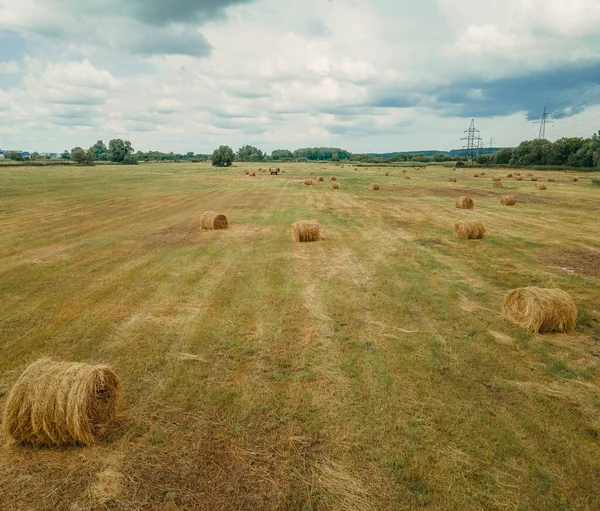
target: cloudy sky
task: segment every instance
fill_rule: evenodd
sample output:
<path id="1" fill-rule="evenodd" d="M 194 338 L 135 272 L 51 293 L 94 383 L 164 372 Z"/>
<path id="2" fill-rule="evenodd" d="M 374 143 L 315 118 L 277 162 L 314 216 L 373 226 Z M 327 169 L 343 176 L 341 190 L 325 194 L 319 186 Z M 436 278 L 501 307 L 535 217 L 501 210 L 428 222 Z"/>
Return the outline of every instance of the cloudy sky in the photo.
<path id="1" fill-rule="evenodd" d="M 126 138 L 139 150 L 211 152 L 217 145 L 255 145 L 265 150 L 322 145 L 342 147 L 356 153 L 456 148 L 473 117 L 487 146 L 492 136 L 495 146 L 508 146 L 538 136 L 534 121 L 547 103 L 557 120 L 548 130 L 548 138 L 591 134 L 600 127 L 600 47 L 600 0 L 215 0 L 0 0 L 0 148 L 58 151 L 78 145 L 89 148 L 97 139 Z"/>

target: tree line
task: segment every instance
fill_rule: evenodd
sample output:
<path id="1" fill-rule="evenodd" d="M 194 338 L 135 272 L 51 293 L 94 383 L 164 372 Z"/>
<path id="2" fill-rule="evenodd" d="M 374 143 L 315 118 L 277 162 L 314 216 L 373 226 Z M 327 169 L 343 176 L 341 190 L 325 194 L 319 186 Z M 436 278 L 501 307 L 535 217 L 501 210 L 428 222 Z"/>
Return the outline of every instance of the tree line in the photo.
<path id="1" fill-rule="evenodd" d="M 565 166 L 581 168 L 600 168 L 600 131 L 589 138 L 573 137 L 560 139 L 553 142 L 541 139 L 525 141 L 515 148 L 505 148 L 491 155 L 480 155 L 475 158 L 475 162 L 482 165 L 492 164 L 516 166 Z"/>

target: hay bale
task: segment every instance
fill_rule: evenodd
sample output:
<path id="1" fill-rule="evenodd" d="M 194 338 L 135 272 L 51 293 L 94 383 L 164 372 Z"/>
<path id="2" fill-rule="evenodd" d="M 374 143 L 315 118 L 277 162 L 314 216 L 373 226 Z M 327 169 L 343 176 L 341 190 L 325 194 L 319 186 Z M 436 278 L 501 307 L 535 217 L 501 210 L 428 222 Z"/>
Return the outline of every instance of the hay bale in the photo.
<path id="1" fill-rule="evenodd" d="M 406 175 L 405 173 L 404 178 L 410 180 L 411 178 L 412 177 L 407 174 Z"/>
<path id="2" fill-rule="evenodd" d="M 455 182 L 453 183 L 457 182 L 457 179 L 452 177 L 447 181 L 451 182 Z"/>
<path id="3" fill-rule="evenodd" d="M 513 176 L 513 174 L 507 174 L 506 178 L 507 177 L 508 178 L 512 178 Z"/>
<path id="4" fill-rule="evenodd" d="M 458 222 L 454 224 L 454 236 L 463 239 L 484 239 L 486 230 L 484 226 L 481 221 L 477 220 L 467 220 L 469 221 Z"/>
<path id="5" fill-rule="evenodd" d="M 331 181 L 336 181 L 337 178 L 335 176 L 331 176 Z"/>
<path id="6" fill-rule="evenodd" d="M 324 180 L 324 178 L 322 177 L 318 177 L 318 181 L 321 182 L 325 181 Z"/>
<path id="7" fill-rule="evenodd" d="M 539 181 L 538 180 L 538 178 L 536 177 L 531 177 L 530 181 L 531 180 L 533 182 Z"/>
<path id="8" fill-rule="evenodd" d="M 371 189 L 369 190 L 375 191 L 380 190 L 380 185 L 377 183 L 372 183 L 369 188 Z"/>
<path id="9" fill-rule="evenodd" d="M 507 294 L 504 301 L 503 310 L 504 317 L 510 321 L 534 333 L 557 332 L 574 332 L 576 323 L 577 309 L 570 295 L 559 289 L 543 289 L 535 287 L 527 287 L 513 290 Z"/>
<path id="10" fill-rule="evenodd" d="M 537 190 L 546 190 L 547 188 L 547 186 L 543 184 L 536 184 L 535 187 Z"/>
<path id="11" fill-rule="evenodd" d="M 501 182 L 501 178 L 499 177 L 492 177 L 492 181 L 495 182 Z"/>
<path id="12" fill-rule="evenodd" d="M 387 172 L 386 171 L 385 176 L 389 176 L 389 172 Z"/>
<path id="13" fill-rule="evenodd" d="M 119 378 L 111 368 L 105 365 L 91 365 L 79 363 L 58 362 L 47 359 L 41 359 L 29 366 L 20 377 L 9 394 L 3 416 L 3 426 L 12 443 L 35 446 L 90 445 L 96 442 L 104 434 L 106 426 L 114 416 L 120 394 L 121 386 Z"/>
<path id="14" fill-rule="evenodd" d="M 554 178 L 548 178 L 548 180 L 546 181 L 550 182 L 554 182 L 557 180 Z"/>
<path id="15" fill-rule="evenodd" d="M 340 184 L 336 182 L 332 182 L 331 184 L 330 182 L 330 187 L 333 189 L 340 189 Z"/>
<path id="16" fill-rule="evenodd" d="M 310 174 L 313 175 L 314 173 L 314 171 L 310 171 Z"/>
<path id="17" fill-rule="evenodd" d="M 515 172 L 514 175 L 517 176 L 521 176 L 521 173 L 519 172 Z"/>
<path id="18" fill-rule="evenodd" d="M 247 170 L 244 171 L 245 175 L 249 175 L 251 173 Z"/>
<path id="19" fill-rule="evenodd" d="M 462 196 L 457 199 L 456 204 L 456 208 L 461 209 L 473 209 L 474 205 L 474 202 L 470 197 Z"/>
<path id="20" fill-rule="evenodd" d="M 577 177 L 573 177 L 572 180 L 574 182 L 578 182 L 579 178 Z"/>
<path id="21" fill-rule="evenodd" d="M 252 177 L 256 177 L 256 173 L 254 172 L 253 172 L 249 175 Z"/>
<path id="22" fill-rule="evenodd" d="M 311 179 L 307 179 L 304 181 L 304 185 L 311 185 L 313 184 Z"/>
<path id="23" fill-rule="evenodd" d="M 301 221 L 293 223 L 293 234 L 295 242 L 315 242 L 321 240 L 320 233 L 320 228 L 318 222 L 315 220 L 310 220 L 308 221 Z"/>
<path id="24" fill-rule="evenodd" d="M 517 181 L 522 181 L 523 179 L 523 178 L 519 176 L 514 179 Z"/>
<path id="25" fill-rule="evenodd" d="M 406 174 L 407 172 L 406 168 L 405 170 L 404 168 L 402 171 L 402 174 Z"/>
<path id="26" fill-rule="evenodd" d="M 226 216 L 215 212 L 208 211 L 204 212 L 201 218 L 201 226 L 203 229 L 216 230 L 227 229 L 229 225 Z"/>
<path id="27" fill-rule="evenodd" d="M 500 204 L 502 205 L 511 206 L 516 204 L 516 197 L 513 195 L 502 195 L 500 199 Z"/>
<path id="28" fill-rule="evenodd" d="M 526 175 L 529 177 L 533 176 L 535 174 L 531 173 L 527 173 Z"/>
<path id="29" fill-rule="evenodd" d="M 496 188 L 502 188 L 503 186 L 502 182 L 495 181 L 494 183 L 493 181 L 493 187 Z"/>
<path id="30" fill-rule="evenodd" d="M 478 175 L 480 174 L 476 173 L 472 175 L 474 176 L 472 177 L 476 177 L 475 178 L 480 176 Z"/>
<path id="31" fill-rule="evenodd" d="M 482 172 L 481 171 L 480 176 L 485 176 L 486 174 L 486 172 Z"/>

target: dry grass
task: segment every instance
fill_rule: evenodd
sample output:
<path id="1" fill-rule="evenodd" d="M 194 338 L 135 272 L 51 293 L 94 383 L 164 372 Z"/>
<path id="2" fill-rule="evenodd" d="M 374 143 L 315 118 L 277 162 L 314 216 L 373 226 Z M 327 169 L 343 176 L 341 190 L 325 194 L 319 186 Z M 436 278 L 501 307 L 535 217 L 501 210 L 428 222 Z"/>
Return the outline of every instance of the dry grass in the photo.
<path id="1" fill-rule="evenodd" d="M 474 207 L 474 202 L 470 197 L 464 196 L 462 196 L 457 199 L 456 204 L 456 208 L 459 209 L 473 209 Z"/>
<path id="2" fill-rule="evenodd" d="M 462 239 L 483 239 L 485 236 L 486 230 L 482 222 L 478 220 L 468 220 L 466 221 L 458 222 L 454 224 L 453 232 L 455 237 Z"/>
<path id="3" fill-rule="evenodd" d="M 536 184 L 535 187 L 535 189 L 540 190 L 546 190 L 547 188 L 547 186 L 543 184 Z"/>
<path id="4" fill-rule="evenodd" d="M 105 433 L 106 425 L 114 416 L 120 393 L 120 380 L 110 367 L 102 365 L 95 366 L 77 363 L 56 362 L 49 359 L 41 359 L 28 367 L 18 380 L 9 394 L 3 415 L 3 427 L 13 443 L 36 446 L 91 445 Z"/>
<path id="5" fill-rule="evenodd" d="M 522 181 L 524 179 L 520 176 L 518 176 L 514 178 L 516 179 L 514 180 L 518 181 Z"/>
<path id="6" fill-rule="evenodd" d="M 577 317 L 577 309 L 570 295 L 559 289 L 543 289 L 535 287 L 528 287 L 510 291 L 505 298 L 503 313 L 507 319 L 534 333 L 561 332 L 569 333 L 574 331 Z"/>
<path id="7" fill-rule="evenodd" d="M 220 230 L 229 228 L 229 223 L 225 215 L 210 211 L 203 212 L 201 219 L 201 226 L 203 229 L 214 230 Z"/>
<path id="8" fill-rule="evenodd" d="M 498 181 L 494 181 L 496 182 L 493 182 L 493 187 L 496 188 L 502 188 L 503 186 L 504 185 L 500 182 Z"/>
<path id="9" fill-rule="evenodd" d="M 330 187 L 333 189 L 340 189 L 340 184 L 336 182 L 332 182 L 331 184 L 330 182 Z"/>
<path id="10" fill-rule="evenodd" d="M 320 231 L 320 226 L 316 220 L 311 220 L 307 221 L 298 221 L 293 224 L 293 236 L 295 242 L 316 242 L 321 240 Z"/>
<path id="11" fill-rule="evenodd" d="M 513 195 L 502 195 L 500 199 L 500 204 L 508 206 L 511 206 L 516 204 L 516 197 Z"/>
<path id="12" fill-rule="evenodd" d="M 372 191 L 380 190 L 380 185 L 377 183 L 371 183 L 369 189 Z"/>

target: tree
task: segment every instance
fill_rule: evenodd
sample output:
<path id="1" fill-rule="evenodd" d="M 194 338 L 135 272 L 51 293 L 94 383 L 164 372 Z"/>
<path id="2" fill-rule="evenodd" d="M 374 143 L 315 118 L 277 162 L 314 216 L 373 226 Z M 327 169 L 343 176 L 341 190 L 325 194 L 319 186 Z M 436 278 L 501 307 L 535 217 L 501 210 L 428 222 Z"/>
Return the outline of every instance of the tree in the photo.
<path id="1" fill-rule="evenodd" d="M 86 151 L 80 147 L 76 147 L 71 150 L 71 159 L 75 162 L 80 165 L 93 165 L 95 160 L 95 156 L 91 149 Z"/>
<path id="2" fill-rule="evenodd" d="M 291 151 L 283 149 L 278 149 L 280 150 L 274 150 L 271 154 L 271 159 L 274 161 L 291 161 L 293 158 L 293 154 Z"/>
<path id="3" fill-rule="evenodd" d="M 119 163 L 123 163 L 127 155 L 134 152 L 134 150 L 131 145 L 130 141 L 124 141 L 121 139 L 114 139 L 109 142 L 109 146 L 108 150 L 109 158 L 111 162 Z"/>
<path id="4" fill-rule="evenodd" d="M 23 158 L 20 152 L 14 151 L 10 151 L 6 153 L 5 152 L 5 157 L 12 160 L 17 161 L 23 161 Z"/>
<path id="5" fill-rule="evenodd" d="M 236 155 L 236 161 L 251 162 L 264 161 L 264 155 L 262 151 L 254 146 L 247 145 L 240 148 Z"/>
<path id="6" fill-rule="evenodd" d="M 40 158 L 40 154 L 37 152 L 33 152 L 31 155 L 31 160 L 39 160 Z"/>
<path id="7" fill-rule="evenodd" d="M 102 140 L 98 140 L 92 147 L 90 147 L 89 151 L 94 154 L 95 160 L 102 161 L 109 161 L 109 151 L 105 144 L 104 144 Z"/>
<path id="8" fill-rule="evenodd" d="M 63 150 L 65 151 L 61 154 L 60 158 L 64 160 L 68 160 L 70 159 L 70 155 L 68 151 L 67 150 Z"/>
<path id="9" fill-rule="evenodd" d="M 130 153 L 128 153 L 125 157 L 123 163 L 125 165 L 138 165 L 138 160 L 134 154 Z"/>
<path id="10" fill-rule="evenodd" d="M 513 154 L 512 148 L 504 148 L 497 152 L 492 155 L 492 159 L 495 164 L 502 165 L 507 165 L 509 164 Z"/>
<path id="11" fill-rule="evenodd" d="M 213 153 L 211 158 L 213 166 L 222 167 L 231 166 L 235 156 L 233 150 L 228 146 L 223 146 L 223 145 L 216 149 Z"/>

